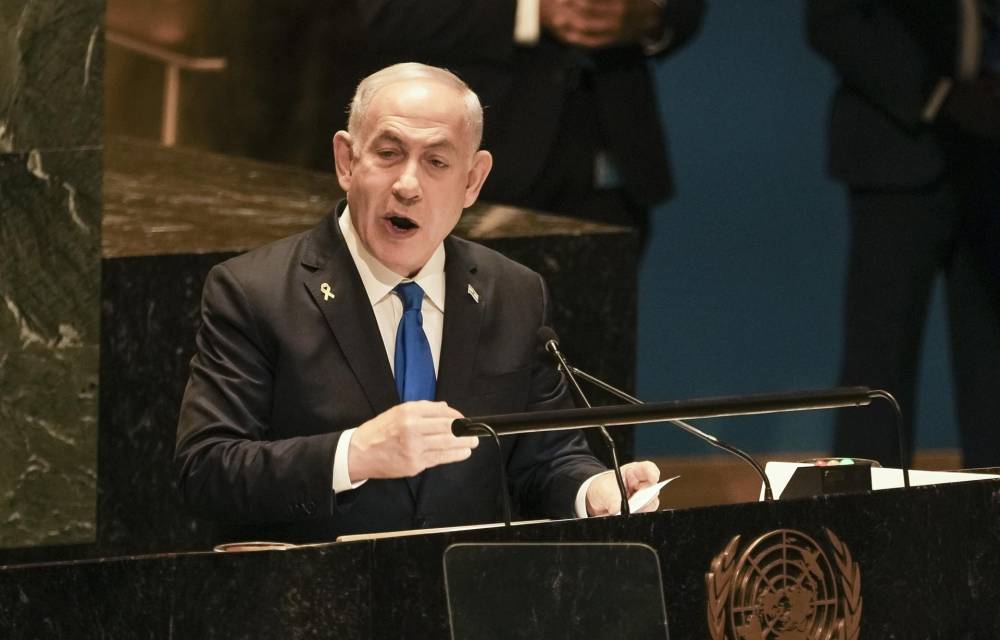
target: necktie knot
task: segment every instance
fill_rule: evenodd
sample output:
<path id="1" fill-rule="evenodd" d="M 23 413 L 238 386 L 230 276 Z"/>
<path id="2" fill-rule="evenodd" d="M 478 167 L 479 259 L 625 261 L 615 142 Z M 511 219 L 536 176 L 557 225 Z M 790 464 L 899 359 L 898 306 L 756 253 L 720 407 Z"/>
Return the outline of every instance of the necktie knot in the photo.
<path id="1" fill-rule="evenodd" d="M 394 291 L 396 291 L 402 300 L 404 312 L 415 309 L 420 310 L 422 304 L 424 292 L 420 286 L 415 282 L 403 282 L 395 287 Z"/>

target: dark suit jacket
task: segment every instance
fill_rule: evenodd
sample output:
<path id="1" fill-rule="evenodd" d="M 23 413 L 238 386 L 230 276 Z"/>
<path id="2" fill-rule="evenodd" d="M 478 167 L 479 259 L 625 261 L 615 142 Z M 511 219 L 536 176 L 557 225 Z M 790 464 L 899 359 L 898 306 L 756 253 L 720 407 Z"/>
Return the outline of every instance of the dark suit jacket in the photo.
<path id="1" fill-rule="evenodd" d="M 940 79 L 955 77 L 959 32 L 959 0 L 811 0 L 807 6 L 807 23 L 810 42 L 835 68 L 841 81 L 831 103 L 828 160 L 831 175 L 853 186 L 902 188 L 926 186 L 940 177 L 948 164 L 949 129 L 922 121 L 922 113 Z"/>
<path id="2" fill-rule="evenodd" d="M 646 56 L 639 46 L 627 46 L 591 51 L 565 46 L 544 34 L 536 47 L 516 47 L 513 38 L 516 0 L 504 0 L 360 0 L 355 4 L 365 24 L 368 49 L 375 57 L 374 68 L 395 62 L 414 60 L 445 67 L 460 75 L 478 94 L 485 109 L 484 146 L 495 155 L 494 168 L 482 194 L 484 199 L 530 206 L 538 205 L 525 199 L 527 191 L 553 172 L 553 166 L 572 161 L 555 146 L 563 127 L 566 102 L 579 83 L 588 82 L 592 86 L 599 131 L 572 131 L 573 136 L 597 136 L 621 172 L 625 188 L 637 205 L 648 206 L 667 198 L 673 190 L 665 140 Z M 703 0 L 671 0 L 666 3 L 666 19 L 674 34 L 662 56 L 682 46 L 696 32 L 703 12 Z"/>
<path id="3" fill-rule="evenodd" d="M 336 496 L 331 488 L 333 456 L 341 431 L 358 425 L 400 402 L 369 300 L 332 212 L 313 229 L 235 258 L 213 267 L 204 286 L 202 321 L 180 417 L 176 455 L 180 493 L 192 510 L 211 519 L 234 524 L 223 537 L 304 541 L 330 540 L 340 534 L 499 521 L 501 517 L 496 448 L 484 440 L 469 460 L 426 470 L 417 496 L 405 480 L 370 480 L 359 488 Z M 547 321 L 545 288 L 539 275 L 479 245 L 451 237 L 446 239 L 446 307 L 436 396 L 468 416 L 571 406 L 564 381 L 536 346 L 536 330 Z M 522 516 L 571 517 L 576 492 L 585 478 L 603 470 L 577 432 L 503 438 L 503 454 L 515 503 Z M 326 301 L 320 290 L 328 282 L 335 297 Z M 480 294 L 478 303 L 466 292 L 470 284 Z"/>

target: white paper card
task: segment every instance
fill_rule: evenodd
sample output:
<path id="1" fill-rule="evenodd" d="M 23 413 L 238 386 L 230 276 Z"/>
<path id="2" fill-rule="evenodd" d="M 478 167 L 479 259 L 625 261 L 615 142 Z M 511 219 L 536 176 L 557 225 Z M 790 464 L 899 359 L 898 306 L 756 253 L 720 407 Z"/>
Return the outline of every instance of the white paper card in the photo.
<path id="1" fill-rule="evenodd" d="M 947 471 L 924 471 L 911 469 L 909 473 L 911 486 L 919 486 L 950 483 L 995 478 L 1000 478 L 1000 475 L 990 474 Z M 779 498 L 797 467 L 812 466 L 808 463 L 798 463 L 771 461 L 765 465 L 765 471 L 770 481 L 775 498 Z M 903 487 L 903 473 L 901 469 L 872 467 L 872 484 L 873 490 L 878 490 Z M 763 500 L 764 490 L 762 485 L 759 498 Z"/>
<path id="2" fill-rule="evenodd" d="M 646 505 L 657 497 L 660 491 L 665 485 L 679 477 L 678 475 L 659 482 L 653 485 L 641 489 L 633 494 L 629 499 L 629 506 L 630 512 L 634 513 Z"/>

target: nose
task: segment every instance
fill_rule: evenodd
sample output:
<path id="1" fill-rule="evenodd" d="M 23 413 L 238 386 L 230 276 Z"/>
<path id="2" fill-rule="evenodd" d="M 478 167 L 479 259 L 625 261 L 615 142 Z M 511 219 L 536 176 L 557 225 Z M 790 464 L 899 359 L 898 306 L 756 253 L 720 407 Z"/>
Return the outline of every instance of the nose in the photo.
<path id="1" fill-rule="evenodd" d="M 421 196 L 421 188 L 418 173 L 418 165 L 414 162 L 408 162 L 403 168 L 393 185 L 392 190 L 393 194 L 401 203 L 409 205 L 418 201 Z"/>

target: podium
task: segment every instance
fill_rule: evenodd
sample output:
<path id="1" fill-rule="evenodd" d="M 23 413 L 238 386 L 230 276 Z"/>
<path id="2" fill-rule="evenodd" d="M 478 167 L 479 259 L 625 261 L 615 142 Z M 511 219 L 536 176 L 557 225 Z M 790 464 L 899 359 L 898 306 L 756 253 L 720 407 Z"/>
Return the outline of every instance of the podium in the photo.
<path id="1" fill-rule="evenodd" d="M 458 545 L 631 544 L 655 550 L 670 639 L 739 640 L 745 638 L 997 638 L 1000 630 L 1000 479 L 976 481 L 772 502 L 696 508 L 619 517 L 554 522 L 304 546 L 282 551 L 162 554 L 0 568 L 0 635 L 6 638 L 451 638 L 445 561 Z M 633 615 L 615 594 L 608 594 L 622 616 Z M 587 638 L 618 637 L 606 629 L 594 628 Z M 574 615 L 571 602 L 564 602 L 566 615 Z"/>

